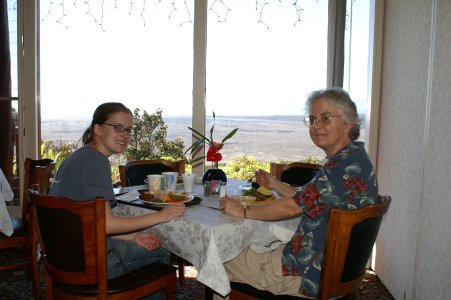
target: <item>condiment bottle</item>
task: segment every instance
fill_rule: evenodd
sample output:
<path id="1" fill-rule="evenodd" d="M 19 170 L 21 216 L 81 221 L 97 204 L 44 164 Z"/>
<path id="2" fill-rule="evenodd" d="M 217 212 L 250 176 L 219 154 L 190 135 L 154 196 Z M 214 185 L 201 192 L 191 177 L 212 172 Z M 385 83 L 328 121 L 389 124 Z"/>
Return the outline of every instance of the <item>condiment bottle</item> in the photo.
<path id="1" fill-rule="evenodd" d="M 207 197 L 211 195 L 211 185 L 210 181 L 205 181 L 204 184 L 204 196 L 208 196 Z"/>
<path id="2" fill-rule="evenodd" d="M 219 195 L 221 197 L 225 197 L 226 193 L 226 182 L 221 182 L 220 186 Z"/>

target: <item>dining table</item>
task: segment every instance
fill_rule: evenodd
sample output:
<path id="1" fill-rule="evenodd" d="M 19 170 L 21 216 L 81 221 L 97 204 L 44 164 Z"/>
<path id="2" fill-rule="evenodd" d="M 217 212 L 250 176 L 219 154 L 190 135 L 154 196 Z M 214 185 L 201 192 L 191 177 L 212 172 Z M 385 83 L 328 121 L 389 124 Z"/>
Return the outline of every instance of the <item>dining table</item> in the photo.
<path id="1" fill-rule="evenodd" d="M 223 264 L 235 258 L 245 249 L 250 246 L 256 252 L 271 251 L 282 243 L 287 243 L 291 238 L 299 222 L 297 218 L 280 221 L 263 221 L 232 217 L 224 214 L 219 208 L 219 194 L 204 195 L 204 186 L 197 182 L 191 195 L 192 200 L 185 203 L 187 207 L 185 214 L 168 222 L 153 226 L 144 230 L 157 235 L 162 239 L 163 247 L 180 257 L 188 261 L 197 268 L 198 273 L 196 279 L 222 296 L 226 296 L 231 290 L 229 279 Z M 140 199 L 138 191 L 148 189 L 147 185 L 125 187 L 117 191 L 117 206 L 112 210 L 114 214 L 124 216 L 134 216 L 156 212 L 163 207 Z M 230 196 L 238 196 L 251 187 L 250 182 L 228 178 L 226 186 L 226 193 Z M 177 184 L 177 191 L 183 191 L 183 185 Z"/>

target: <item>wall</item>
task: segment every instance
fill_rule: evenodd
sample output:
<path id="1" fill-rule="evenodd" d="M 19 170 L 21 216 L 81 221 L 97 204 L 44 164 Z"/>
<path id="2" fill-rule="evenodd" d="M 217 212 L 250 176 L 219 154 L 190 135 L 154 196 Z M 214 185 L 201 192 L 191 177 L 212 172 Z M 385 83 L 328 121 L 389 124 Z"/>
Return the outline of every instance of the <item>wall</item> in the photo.
<path id="1" fill-rule="evenodd" d="M 376 272 L 396 299 L 451 299 L 451 127 L 451 0 L 386 0 L 385 7 L 381 100 L 377 169 L 381 194 L 388 194 L 392 196 L 392 205 L 383 223 L 377 243 Z"/>

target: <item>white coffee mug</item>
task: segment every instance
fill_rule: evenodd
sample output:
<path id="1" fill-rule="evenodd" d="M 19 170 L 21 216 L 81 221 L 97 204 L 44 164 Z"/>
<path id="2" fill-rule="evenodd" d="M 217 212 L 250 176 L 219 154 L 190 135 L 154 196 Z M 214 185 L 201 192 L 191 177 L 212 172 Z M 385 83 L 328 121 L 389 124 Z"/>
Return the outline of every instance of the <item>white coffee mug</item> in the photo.
<path id="1" fill-rule="evenodd" d="M 165 177 L 165 187 L 167 191 L 174 191 L 176 190 L 176 186 L 178 174 L 178 172 L 162 172 L 162 173 Z"/>
<path id="2" fill-rule="evenodd" d="M 192 193 L 193 192 L 196 179 L 197 175 L 193 173 L 188 174 L 187 172 L 186 174 L 182 174 L 183 181 L 184 187 L 184 191 L 188 193 Z"/>
<path id="3" fill-rule="evenodd" d="M 149 174 L 151 175 L 147 175 L 147 178 L 150 192 L 161 191 L 164 187 L 165 176 L 164 175 L 156 174 Z"/>

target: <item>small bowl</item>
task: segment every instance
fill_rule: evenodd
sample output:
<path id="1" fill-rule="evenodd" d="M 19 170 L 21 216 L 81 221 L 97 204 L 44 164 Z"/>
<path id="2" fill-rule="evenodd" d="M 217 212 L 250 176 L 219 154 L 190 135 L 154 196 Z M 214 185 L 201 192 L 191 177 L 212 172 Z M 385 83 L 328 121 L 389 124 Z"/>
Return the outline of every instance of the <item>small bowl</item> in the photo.
<path id="1" fill-rule="evenodd" d="M 150 190 L 139 190 L 139 198 L 142 200 L 152 200 L 155 196 L 156 195 L 150 192 L 148 191 Z"/>

